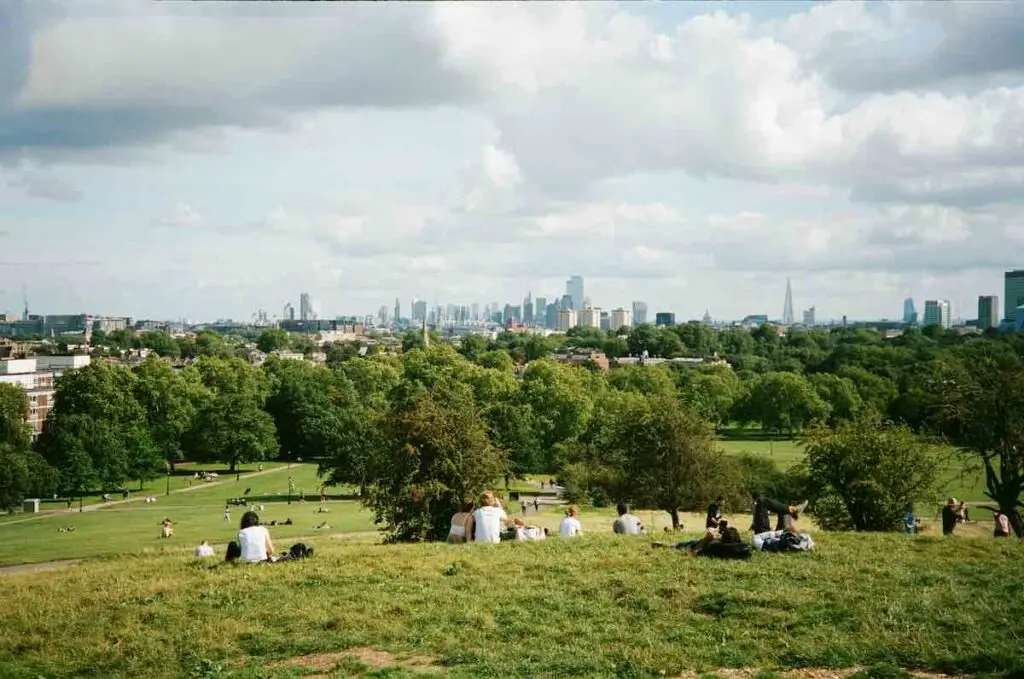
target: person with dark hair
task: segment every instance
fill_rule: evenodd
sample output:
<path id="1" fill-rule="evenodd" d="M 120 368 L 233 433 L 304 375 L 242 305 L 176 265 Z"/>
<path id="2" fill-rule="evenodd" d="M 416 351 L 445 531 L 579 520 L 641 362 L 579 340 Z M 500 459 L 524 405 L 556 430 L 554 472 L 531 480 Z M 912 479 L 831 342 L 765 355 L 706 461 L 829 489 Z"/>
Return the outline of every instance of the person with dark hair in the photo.
<path id="1" fill-rule="evenodd" d="M 722 519 L 722 510 L 723 498 L 719 495 L 712 504 L 710 504 L 707 511 L 705 528 L 710 531 L 713 530 L 717 530 Z"/>
<path id="2" fill-rule="evenodd" d="M 943 535 L 948 536 L 953 534 L 959 518 L 956 509 L 956 499 L 951 497 L 947 501 L 946 505 L 942 509 L 941 514 Z"/>
<path id="3" fill-rule="evenodd" d="M 248 511 L 242 516 L 238 538 L 241 560 L 248 562 L 260 562 L 269 560 L 274 553 L 274 547 L 269 532 L 266 527 L 260 525 L 259 517 L 256 512 Z"/>
<path id="4" fill-rule="evenodd" d="M 1001 511 L 997 511 L 994 516 L 994 520 L 995 526 L 993 535 L 996 537 L 1009 537 L 1010 535 L 1011 528 L 1008 516 Z"/>
<path id="5" fill-rule="evenodd" d="M 770 517 L 768 508 L 765 502 L 760 496 L 760 494 L 755 492 L 752 497 L 754 501 L 753 514 L 753 519 L 751 529 L 754 534 L 759 534 L 771 531 Z"/>
<path id="6" fill-rule="evenodd" d="M 638 535 L 642 534 L 643 526 L 639 518 L 629 513 L 629 506 L 625 503 L 618 503 L 617 508 L 618 517 L 613 524 L 613 530 L 615 534 L 634 535 Z"/>

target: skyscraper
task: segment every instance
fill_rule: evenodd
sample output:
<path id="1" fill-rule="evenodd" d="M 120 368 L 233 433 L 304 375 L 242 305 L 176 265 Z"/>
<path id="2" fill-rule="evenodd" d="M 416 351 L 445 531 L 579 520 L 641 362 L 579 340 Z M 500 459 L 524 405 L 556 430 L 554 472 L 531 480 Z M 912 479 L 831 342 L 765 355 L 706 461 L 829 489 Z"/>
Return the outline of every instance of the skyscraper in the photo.
<path id="1" fill-rule="evenodd" d="M 647 324 L 647 314 L 648 308 L 645 302 L 641 301 L 634 301 L 632 304 L 632 322 L 637 325 Z"/>
<path id="2" fill-rule="evenodd" d="M 792 294 L 790 278 L 787 278 L 782 322 L 786 325 L 792 325 L 794 322 L 794 315 Z"/>
<path id="3" fill-rule="evenodd" d="M 618 308 L 611 311 L 610 315 L 609 328 L 612 332 L 618 331 L 622 327 L 628 328 L 632 326 L 632 320 L 630 311 L 622 308 Z"/>
<path id="4" fill-rule="evenodd" d="M 291 321 L 295 321 L 295 311 L 293 307 L 290 302 L 285 304 L 283 312 L 283 320 Z"/>
<path id="5" fill-rule="evenodd" d="M 311 320 L 312 312 L 312 305 L 310 297 L 308 293 L 301 293 L 300 298 L 300 320 L 304 321 Z"/>
<path id="6" fill-rule="evenodd" d="M 414 321 L 424 321 L 427 317 L 427 304 L 425 300 L 413 300 L 411 311 L 411 319 Z"/>
<path id="7" fill-rule="evenodd" d="M 400 300 L 396 297 L 394 308 L 394 316 L 393 320 L 396 324 L 400 321 L 401 317 L 401 313 Z"/>
<path id="8" fill-rule="evenodd" d="M 951 327 L 951 323 L 950 304 L 948 300 L 926 300 L 925 305 L 924 321 L 923 325 L 927 326 L 936 325 L 943 329 L 947 329 Z"/>
<path id="9" fill-rule="evenodd" d="M 534 307 L 532 299 L 532 292 L 528 292 L 528 296 L 524 299 L 522 309 L 522 320 L 525 325 L 533 325 L 534 321 Z"/>
<path id="10" fill-rule="evenodd" d="M 534 324 L 539 327 L 548 327 L 546 318 L 547 302 L 546 297 L 537 297 L 534 301 Z"/>
<path id="11" fill-rule="evenodd" d="M 566 286 L 566 294 L 570 296 L 572 300 L 572 308 L 578 311 L 583 309 L 584 295 L 584 279 L 578 275 L 573 275 L 568 280 Z"/>
<path id="12" fill-rule="evenodd" d="M 571 294 L 566 294 L 562 296 L 560 306 L 561 309 L 569 309 L 576 310 L 573 299 Z"/>
<path id="13" fill-rule="evenodd" d="M 815 326 L 815 308 L 813 306 L 803 312 L 803 325 L 810 327 Z"/>
<path id="14" fill-rule="evenodd" d="M 999 312 L 1000 314 L 999 301 L 999 296 L 979 296 L 978 301 L 978 328 L 983 329 L 998 327 L 1000 323 Z"/>
<path id="15" fill-rule="evenodd" d="M 905 299 L 903 307 L 903 323 L 910 325 L 916 325 L 918 318 L 913 297 L 909 297 Z"/>
<path id="16" fill-rule="evenodd" d="M 1019 306 L 1024 305 L 1024 269 L 1018 269 L 1005 272 L 1004 277 L 1004 318 L 1013 321 L 1016 315 L 1016 310 Z"/>

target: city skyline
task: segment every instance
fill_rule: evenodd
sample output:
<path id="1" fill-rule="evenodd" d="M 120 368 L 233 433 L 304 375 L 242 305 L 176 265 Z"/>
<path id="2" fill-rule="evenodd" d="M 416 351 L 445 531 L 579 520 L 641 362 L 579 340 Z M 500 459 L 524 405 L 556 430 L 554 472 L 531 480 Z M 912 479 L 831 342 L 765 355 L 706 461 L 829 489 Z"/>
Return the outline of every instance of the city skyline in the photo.
<path id="1" fill-rule="evenodd" d="M 0 312 L 21 313 L 23 285 L 33 309 L 59 313 L 97 312 L 139 318 L 247 318 L 259 308 L 278 316 L 300 290 L 315 298 L 320 317 L 374 314 L 397 298 L 520 304 L 525 295 L 560 297 L 573 273 L 586 279 L 586 294 L 604 309 L 629 308 L 634 299 L 681 319 L 780 314 L 786 276 L 792 279 L 794 321 L 813 305 L 816 318 L 900 318 L 900 302 L 911 289 L 918 300 L 949 300 L 953 317 L 974 317 L 979 296 L 998 295 L 1005 306 L 1002 274 L 1024 250 L 1022 173 L 1024 70 L 1014 51 L 1023 43 L 1024 3 L 508 3 L 480 8 L 448 3 L 414 5 L 307 3 L 8 3 L 0 7 Z"/>

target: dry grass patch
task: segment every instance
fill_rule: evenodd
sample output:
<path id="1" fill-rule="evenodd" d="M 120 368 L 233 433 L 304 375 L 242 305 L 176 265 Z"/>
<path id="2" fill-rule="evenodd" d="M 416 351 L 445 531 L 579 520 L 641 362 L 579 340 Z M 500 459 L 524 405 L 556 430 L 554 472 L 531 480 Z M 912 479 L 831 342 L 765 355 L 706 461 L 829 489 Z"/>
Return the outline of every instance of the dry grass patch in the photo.
<path id="1" fill-rule="evenodd" d="M 434 668 L 434 659 L 421 655 L 407 655 L 397 656 L 388 652 L 366 647 L 357 647 L 338 652 L 324 652 L 304 655 L 281 662 L 278 666 L 285 667 L 294 667 L 323 672 L 337 669 L 345 660 L 355 660 L 372 670 L 391 668 L 400 668 L 412 671 L 428 671 Z"/>

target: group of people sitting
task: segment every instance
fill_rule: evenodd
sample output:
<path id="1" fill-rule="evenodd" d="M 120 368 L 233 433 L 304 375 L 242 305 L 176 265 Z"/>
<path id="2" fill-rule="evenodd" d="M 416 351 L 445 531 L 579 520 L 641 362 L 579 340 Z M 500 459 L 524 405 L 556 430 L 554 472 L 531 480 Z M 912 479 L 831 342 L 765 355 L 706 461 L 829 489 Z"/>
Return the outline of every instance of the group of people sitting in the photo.
<path id="1" fill-rule="evenodd" d="M 968 509 L 964 501 L 957 502 L 956 498 L 950 496 L 941 511 L 941 518 L 943 535 L 948 536 L 953 535 L 956 527 L 969 522 L 969 516 Z M 994 510 L 994 524 L 993 537 L 1009 537 L 1011 533 L 1011 527 L 1009 517 L 1003 512 L 999 510 Z M 919 519 L 917 522 L 918 530 L 911 530 L 906 516 L 904 521 L 905 532 L 912 533 L 919 532 Z M 908 504 L 907 512 L 912 515 L 912 508 Z"/>

